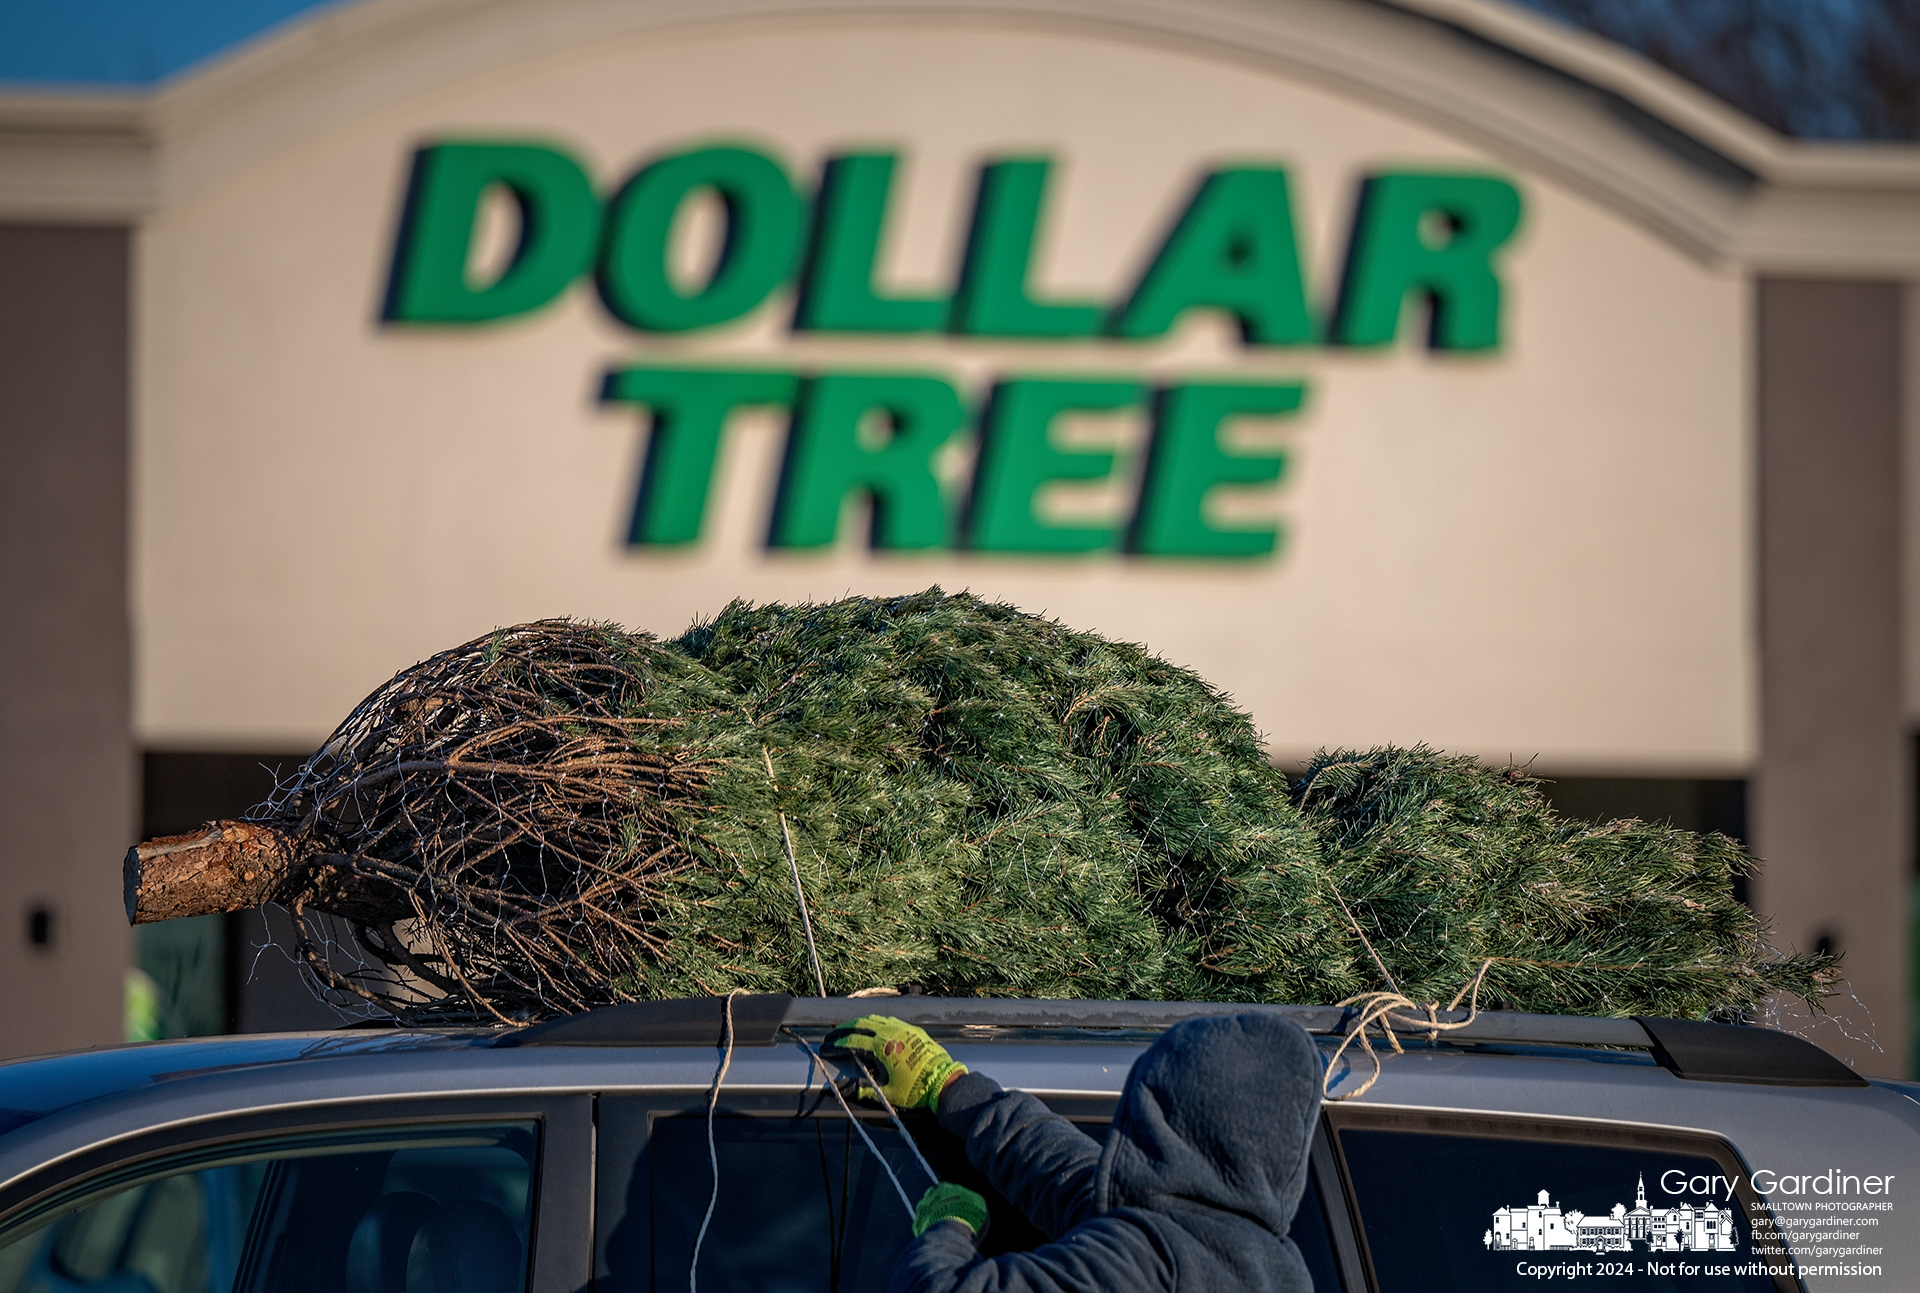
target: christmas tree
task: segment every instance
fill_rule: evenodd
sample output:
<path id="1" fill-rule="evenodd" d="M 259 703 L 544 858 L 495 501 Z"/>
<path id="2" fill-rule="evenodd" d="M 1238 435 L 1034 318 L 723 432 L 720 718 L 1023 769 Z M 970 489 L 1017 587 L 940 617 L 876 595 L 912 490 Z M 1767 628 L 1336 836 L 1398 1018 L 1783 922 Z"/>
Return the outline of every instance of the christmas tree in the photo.
<path id="1" fill-rule="evenodd" d="M 1777 955 L 1730 886 L 1753 862 L 1733 840 L 1630 820 L 1595 826 L 1557 815 L 1528 776 L 1422 748 L 1323 753 L 1293 779 L 1271 765 L 1250 719 L 1201 678 L 1144 650 L 972 597 L 933 591 L 790 606 L 734 604 L 670 642 L 606 625 L 553 620 L 501 630 L 405 670 L 366 700 L 254 817 L 143 845 L 128 854 L 128 914 L 138 922 L 279 901 L 293 910 L 310 964 L 325 986 L 410 1020 L 529 1020 L 629 1000 L 746 990 L 808 994 L 910 984 L 939 995 L 1324 1002 L 1385 988 L 1444 1003 L 1484 968 L 1480 1002 L 1545 1012 L 1730 1017 L 1756 1012 L 1781 994 L 1817 1004 L 1837 974 L 1830 957 Z M 372 963 L 345 974 L 308 944 L 314 911 L 345 918 Z"/>

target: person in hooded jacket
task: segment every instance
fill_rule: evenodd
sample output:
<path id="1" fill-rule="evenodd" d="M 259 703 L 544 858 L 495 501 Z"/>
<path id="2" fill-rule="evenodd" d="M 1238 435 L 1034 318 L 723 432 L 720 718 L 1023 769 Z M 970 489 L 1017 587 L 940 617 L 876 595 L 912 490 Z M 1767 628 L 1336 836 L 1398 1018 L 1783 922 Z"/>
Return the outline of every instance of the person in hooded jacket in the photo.
<path id="1" fill-rule="evenodd" d="M 929 1188 L 915 1213 L 914 1235 L 893 1272 L 888 1293 L 1312 1293 L 1312 1279 L 1288 1232 L 1307 1183 L 1307 1155 L 1320 1101 L 1321 1067 L 1316 1049 L 1301 1027 L 1271 1013 L 1248 1013 L 1188 1020 L 1168 1030 L 1133 1064 L 1104 1146 L 1028 1094 L 1010 1091 L 956 1062 L 920 1028 L 879 1015 L 860 1018 L 828 1034 L 829 1054 L 857 1054 L 896 1107 L 929 1107 L 995 1189 L 1049 1238 L 1041 1248 L 987 1259 L 976 1250 L 988 1213 L 983 1198 L 951 1182 Z"/>

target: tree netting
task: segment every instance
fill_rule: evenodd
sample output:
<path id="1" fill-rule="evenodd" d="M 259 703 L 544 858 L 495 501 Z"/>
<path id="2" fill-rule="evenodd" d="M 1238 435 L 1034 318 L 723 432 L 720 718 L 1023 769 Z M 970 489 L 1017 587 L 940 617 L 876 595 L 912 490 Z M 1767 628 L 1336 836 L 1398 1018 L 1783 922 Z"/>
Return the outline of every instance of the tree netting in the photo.
<path id="1" fill-rule="evenodd" d="M 408 1021 L 529 1020 L 622 1001 L 730 991 L 817 992 L 795 888 L 797 870 L 829 992 L 907 984 L 937 995 L 1329 1002 L 1381 987 L 1445 1002 L 1488 961 L 1480 1002 L 1561 1013 L 1739 1017 L 1783 996 L 1819 1003 L 1838 975 L 1831 957 L 1778 955 L 1730 887 L 1753 863 L 1735 841 L 1632 820 L 1594 826 L 1556 814 L 1528 776 L 1421 748 L 1323 753 L 1291 780 L 1268 761 L 1251 720 L 1201 678 L 1142 649 L 937 588 L 914 596 L 799 605 L 734 605 L 669 642 L 604 624 L 551 620 L 497 631 L 404 671 L 370 697 L 254 818 L 297 862 L 275 889 L 306 938 L 312 910 L 343 914 L 374 963 L 345 972 L 307 948 L 322 983 Z"/>

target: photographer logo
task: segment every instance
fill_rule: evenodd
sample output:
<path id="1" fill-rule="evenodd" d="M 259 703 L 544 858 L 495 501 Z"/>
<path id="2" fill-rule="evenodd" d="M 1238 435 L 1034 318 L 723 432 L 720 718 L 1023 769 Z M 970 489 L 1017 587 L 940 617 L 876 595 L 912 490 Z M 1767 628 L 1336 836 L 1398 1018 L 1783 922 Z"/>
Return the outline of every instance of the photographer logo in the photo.
<path id="1" fill-rule="evenodd" d="M 1657 1252 L 1732 1252 L 1736 1246 L 1733 1211 L 1711 1203 L 1684 1201 L 1675 1207 L 1649 1208 L 1643 1175 L 1639 1181 L 1633 1209 L 1617 1202 L 1606 1215 L 1590 1216 L 1576 1209 L 1565 1212 L 1541 1189 L 1534 1204 L 1497 1209 L 1482 1242 L 1494 1251 L 1559 1251 L 1627 1252 L 1636 1249 Z"/>

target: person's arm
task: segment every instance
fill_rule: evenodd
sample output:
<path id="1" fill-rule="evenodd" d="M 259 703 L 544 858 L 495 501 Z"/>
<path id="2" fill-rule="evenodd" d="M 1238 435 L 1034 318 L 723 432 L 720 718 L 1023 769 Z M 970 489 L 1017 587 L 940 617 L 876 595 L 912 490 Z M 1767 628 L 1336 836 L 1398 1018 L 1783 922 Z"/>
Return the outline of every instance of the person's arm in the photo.
<path id="1" fill-rule="evenodd" d="M 941 1126 L 961 1139 L 969 1160 L 983 1173 L 994 1188 L 1050 1239 L 1057 1239 L 1095 1214 L 1094 1182 L 1101 1151 L 1097 1142 L 1031 1095 L 1004 1090 L 984 1075 L 967 1073 L 951 1081 L 937 1099 L 936 1113 Z"/>
<path id="2" fill-rule="evenodd" d="M 863 1016 L 830 1031 L 825 1040 L 827 1055 L 858 1059 L 869 1077 L 896 1107 L 925 1108 L 935 1112 L 943 1128 L 961 1138 L 969 1158 L 999 1192 L 1051 1240 L 1094 1214 L 1094 1180 L 1101 1149 L 1095 1141 L 1031 1096 L 1005 1090 L 983 1075 L 971 1074 L 921 1028 L 889 1016 Z"/>
<path id="3" fill-rule="evenodd" d="M 1121 1214 L 1105 1214 L 1075 1228 L 1064 1237 L 1032 1251 L 985 1259 L 977 1253 L 974 1237 L 965 1224 L 951 1220 L 929 1230 L 902 1252 L 891 1277 L 887 1293 L 1171 1293 L 1176 1283 L 1173 1257 L 1149 1232 Z"/>

